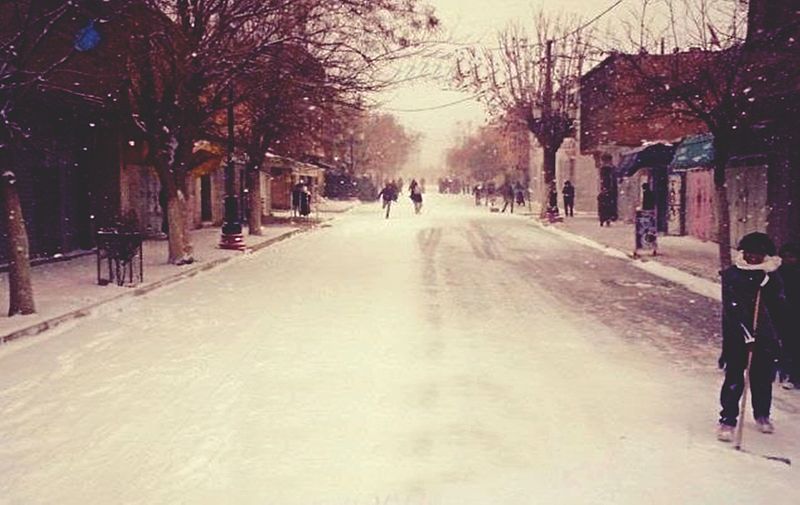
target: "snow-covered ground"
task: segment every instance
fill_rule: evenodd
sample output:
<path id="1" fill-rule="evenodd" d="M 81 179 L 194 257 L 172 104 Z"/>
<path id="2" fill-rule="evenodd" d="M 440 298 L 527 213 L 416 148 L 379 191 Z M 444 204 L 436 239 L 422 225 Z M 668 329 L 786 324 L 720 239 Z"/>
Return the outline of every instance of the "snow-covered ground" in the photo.
<path id="1" fill-rule="evenodd" d="M 715 504 L 796 504 L 797 469 L 759 456 L 778 455 L 800 460 L 800 392 L 776 391 L 776 435 L 757 434 L 748 415 L 743 454 L 714 439 L 720 373 L 715 368 L 716 349 L 713 336 L 698 337 L 713 302 L 606 255 L 541 230 L 519 216 L 497 215 L 471 206 L 469 198 L 428 195 L 423 215 L 416 216 L 403 197 L 387 221 L 376 204 L 364 205 L 325 229 L 302 235 L 160 291 L 130 301 L 116 312 L 89 318 L 61 332 L 0 347 L 0 504 L 531 504 Z"/>

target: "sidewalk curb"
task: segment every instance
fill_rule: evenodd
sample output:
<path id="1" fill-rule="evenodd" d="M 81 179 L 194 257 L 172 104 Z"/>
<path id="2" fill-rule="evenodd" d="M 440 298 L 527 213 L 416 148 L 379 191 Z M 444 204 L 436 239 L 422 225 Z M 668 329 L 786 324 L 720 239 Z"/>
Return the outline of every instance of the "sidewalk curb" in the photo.
<path id="1" fill-rule="evenodd" d="M 609 256 L 628 261 L 634 266 L 651 274 L 680 285 L 693 292 L 719 302 L 721 298 L 721 284 L 660 262 L 656 259 L 635 259 L 625 252 L 610 246 L 605 245 L 594 240 L 575 233 L 560 229 L 540 222 L 533 218 L 532 223 L 539 228 L 566 239 L 603 252 Z"/>
<path id="2" fill-rule="evenodd" d="M 217 268 L 222 265 L 241 256 L 242 255 L 232 255 L 224 258 L 219 258 L 208 262 L 200 263 L 164 278 L 117 295 L 42 321 L 4 335 L 0 336 L 0 345 L 26 337 L 35 336 L 70 321 L 89 316 L 99 308 L 127 298 L 142 296 L 156 290 L 164 287 L 195 276 L 203 272 Z M 246 249 L 242 254 L 253 253 L 300 234 L 321 228 L 320 224 L 291 230 Z"/>

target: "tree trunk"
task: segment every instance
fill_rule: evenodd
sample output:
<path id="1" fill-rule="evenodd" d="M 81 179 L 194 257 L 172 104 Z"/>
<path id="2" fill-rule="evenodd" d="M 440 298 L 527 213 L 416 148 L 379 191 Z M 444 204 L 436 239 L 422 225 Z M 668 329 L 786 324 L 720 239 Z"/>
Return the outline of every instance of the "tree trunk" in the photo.
<path id="1" fill-rule="evenodd" d="M 549 199 L 549 195 L 551 184 L 556 180 L 556 155 L 559 147 L 553 147 L 549 145 L 543 145 L 542 183 L 540 189 L 541 206 L 540 211 L 540 218 L 545 219 L 547 216 L 547 212 Z"/>
<path id="2" fill-rule="evenodd" d="M 179 265 L 192 262 L 192 248 L 187 231 L 186 222 L 186 202 L 182 190 L 177 190 L 176 194 L 170 195 L 168 202 L 169 238 L 169 244 L 168 263 Z"/>
<path id="3" fill-rule="evenodd" d="M 186 209 L 186 201 L 184 193 L 178 186 L 172 175 L 168 175 L 166 178 L 162 177 L 162 184 L 166 184 L 167 196 L 168 240 L 168 254 L 167 263 L 179 265 L 193 262 L 192 253 L 192 249 L 187 228 Z"/>
<path id="4" fill-rule="evenodd" d="M 247 166 L 245 172 L 246 172 L 248 188 L 249 209 L 248 216 L 248 227 L 250 235 L 262 235 L 262 216 L 263 212 L 262 205 L 260 177 L 260 171 L 257 166 Z"/>
<path id="5" fill-rule="evenodd" d="M 9 317 L 19 314 L 25 315 L 35 313 L 35 308 L 31 277 L 31 273 L 29 253 L 29 242 L 13 172 L 4 172 L 0 182 L 0 191 L 3 204 L 2 209 L 4 226 L 8 234 L 9 279 Z"/>
<path id="6" fill-rule="evenodd" d="M 726 169 L 729 158 L 729 151 L 721 135 L 715 135 L 714 148 L 714 176 L 715 194 L 717 217 L 717 234 L 720 270 L 724 270 L 732 264 L 731 251 L 731 232 L 730 211 L 726 183 Z"/>

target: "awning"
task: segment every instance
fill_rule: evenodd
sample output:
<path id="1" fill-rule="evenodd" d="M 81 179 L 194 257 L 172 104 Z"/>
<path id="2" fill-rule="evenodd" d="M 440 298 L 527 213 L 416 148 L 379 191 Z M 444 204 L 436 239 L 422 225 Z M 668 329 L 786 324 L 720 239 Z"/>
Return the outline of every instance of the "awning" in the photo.
<path id="1" fill-rule="evenodd" d="M 215 171 L 221 166 L 224 150 L 219 144 L 203 140 L 195 143 L 193 150 L 192 157 L 190 161 L 191 171 L 196 177 L 207 175 Z"/>
<path id="2" fill-rule="evenodd" d="M 318 177 L 324 173 L 325 169 L 319 166 L 299 161 L 294 159 L 281 156 L 270 153 L 266 153 L 261 168 L 275 176 L 285 173 L 291 173 L 299 176 L 314 177 Z"/>
<path id="3" fill-rule="evenodd" d="M 714 160 L 713 139 L 713 135 L 710 134 L 687 136 L 676 148 L 674 158 L 668 167 L 673 171 L 684 171 L 691 168 L 700 167 L 708 167 L 712 165 Z"/>
<path id="4" fill-rule="evenodd" d="M 632 175 L 641 168 L 666 168 L 670 163 L 673 157 L 675 150 L 674 146 L 666 144 L 654 144 L 648 146 L 637 148 L 622 155 L 616 172 L 618 178 L 627 177 Z"/>

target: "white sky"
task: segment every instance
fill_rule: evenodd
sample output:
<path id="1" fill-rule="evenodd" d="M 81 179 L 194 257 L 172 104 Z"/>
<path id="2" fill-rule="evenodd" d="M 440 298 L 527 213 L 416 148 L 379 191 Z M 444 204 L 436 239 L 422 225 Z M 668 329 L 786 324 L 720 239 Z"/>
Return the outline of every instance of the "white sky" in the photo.
<path id="1" fill-rule="evenodd" d="M 458 122 L 469 123 L 476 127 L 485 121 L 486 115 L 482 105 L 470 100 L 453 106 L 426 112 L 397 112 L 396 109 L 416 109 L 434 107 L 466 98 L 467 94 L 445 89 L 444 83 L 419 83 L 396 89 L 382 97 L 383 107 L 399 117 L 404 126 L 424 134 L 420 164 L 424 167 L 438 168 L 442 161 L 442 153 L 449 145 Z M 561 11 L 575 13 L 589 20 L 613 4 L 613 0 L 428 0 L 436 9 L 444 30 L 452 34 L 452 39 L 457 42 L 482 42 L 491 45 L 497 30 L 503 28 L 508 22 L 532 17 L 532 13 L 542 5 L 546 10 L 556 13 Z M 622 14 L 633 0 L 628 0 L 606 16 L 603 21 Z"/>

